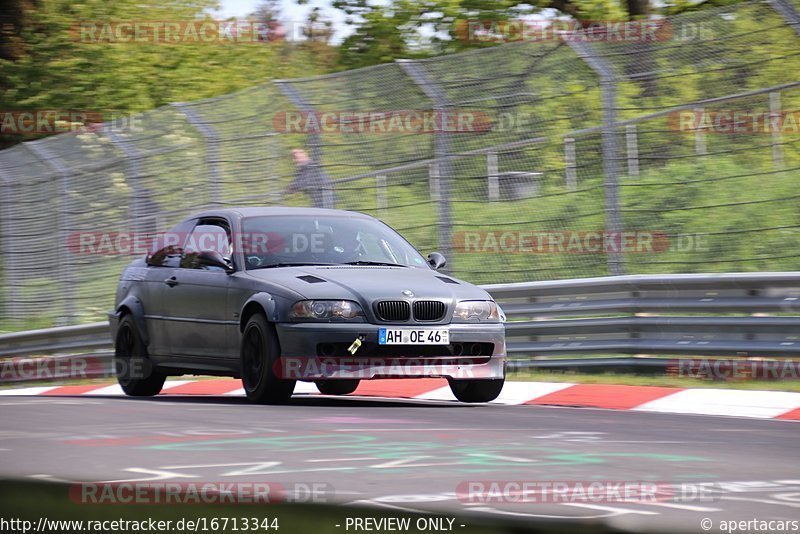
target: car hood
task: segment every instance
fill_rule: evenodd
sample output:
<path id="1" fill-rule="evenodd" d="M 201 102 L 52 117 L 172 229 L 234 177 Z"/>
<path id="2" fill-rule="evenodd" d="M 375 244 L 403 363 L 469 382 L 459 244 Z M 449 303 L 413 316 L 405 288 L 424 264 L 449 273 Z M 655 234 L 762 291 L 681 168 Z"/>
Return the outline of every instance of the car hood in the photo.
<path id="1" fill-rule="evenodd" d="M 287 267 L 247 271 L 254 278 L 282 286 L 292 290 L 309 299 L 343 299 L 356 300 L 366 304 L 377 299 L 444 299 L 448 300 L 491 299 L 487 292 L 476 286 L 429 269 L 405 267 L 375 266 L 355 266 L 335 265 L 333 266 L 317 266 Z M 405 295 L 403 291 L 413 291 L 413 296 Z"/>

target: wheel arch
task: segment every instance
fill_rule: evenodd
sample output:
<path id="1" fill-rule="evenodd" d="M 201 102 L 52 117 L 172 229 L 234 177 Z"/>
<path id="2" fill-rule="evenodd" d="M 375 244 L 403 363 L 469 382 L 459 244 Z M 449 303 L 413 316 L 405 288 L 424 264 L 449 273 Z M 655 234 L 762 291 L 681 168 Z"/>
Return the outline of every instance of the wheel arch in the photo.
<path id="1" fill-rule="evenodd" d="M 266 293 L 257 293 L 249 298 L 244 305 L 240 314 L 239 327 L 240 333 L 243 333 L 247 323 L 252 316 L 257 313 L 263 313 L 268 322 L 273 322 L 277 319 L 276 314 L 276 304 L 272 296 Z"/>
<path id="2" fill-rule="evenodd" d="M 147 346 L 149 345 L 149 337 L 147 329 L 144 308 L 143 304 L 139 298 L 134 296 L 128 296 L 116 307 L 116 314 L 119 320 L 128 314 L 132 315 L 137 326 L 143 343 Z"/>

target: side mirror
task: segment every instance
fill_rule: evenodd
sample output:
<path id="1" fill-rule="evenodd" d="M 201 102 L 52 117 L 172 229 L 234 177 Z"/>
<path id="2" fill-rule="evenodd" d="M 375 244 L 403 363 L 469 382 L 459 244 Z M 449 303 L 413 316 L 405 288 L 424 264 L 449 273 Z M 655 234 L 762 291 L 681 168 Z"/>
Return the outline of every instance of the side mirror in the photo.
<path id="1" fill-rule="evenodd" d="M 221 255 L 218 251 L 210 250 L 203 250 L 196 255 L 197 262 L 202 265 L 218 267 L 222 268 L 229 273 L 233 272 L 232 264 Z"/>
<path id="2" fill-rule="evenodd" d="M 441 253 L 437 252 L 433 252 L 429 254 L 427 259 L 429 264 L 433 269 L 438 270 L 446 265 L 446 259 Z"/>

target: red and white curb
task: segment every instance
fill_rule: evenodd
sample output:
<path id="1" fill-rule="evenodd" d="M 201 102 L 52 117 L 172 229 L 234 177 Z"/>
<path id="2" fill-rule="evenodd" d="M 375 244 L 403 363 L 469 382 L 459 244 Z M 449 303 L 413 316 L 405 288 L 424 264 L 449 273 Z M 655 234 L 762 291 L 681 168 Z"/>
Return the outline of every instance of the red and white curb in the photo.
<path id="1" fill-rule="evenodd" d="M 507 381 L 501 395 L 491 404 L 514 405 L 542 405 L 598 408 L 650 412 L 743 417 L 800 421 L 800 393 L 790 392 L 695 388 L 685 389 L 664 387 Z M 444 379 L 415 379 L 362 381 L 353 396 L 414 399 L 436 401 L 456 401 Z M 160 395 L 213 395 L 240 396 L 244 394 L 239 381 L 232 379 L 212 379 L 208 380 L 171 380 L 166 383 Z M 68 396 L 77 395 L 124 395 L 118 385 L 86 384 L 82 385 L 31 387 L 0 390 L 0 396 L 23 395 Z M 298 381 L 295 394 L 319 394 L 314 384 Z"/>

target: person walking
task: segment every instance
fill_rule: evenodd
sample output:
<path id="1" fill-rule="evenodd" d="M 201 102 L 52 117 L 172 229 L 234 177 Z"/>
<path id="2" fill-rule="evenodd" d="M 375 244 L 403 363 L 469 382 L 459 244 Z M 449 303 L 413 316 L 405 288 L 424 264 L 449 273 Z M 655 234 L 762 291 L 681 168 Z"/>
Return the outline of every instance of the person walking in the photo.
<path id="1" fill-rule="evenodd" d="M 292 155 L 296 168 L 294 180 L 288 186 L 286 192 L 290 194 L 297 192 L 305 192 L 311 197 L 314 207 L 323 208 L 335 208 L 336 198 L 331 181 L 327 174 L 322 170 L 318 164 L 312 163 L 309 156 L 305 150 L 297 148 L 292 150 Z"/>

